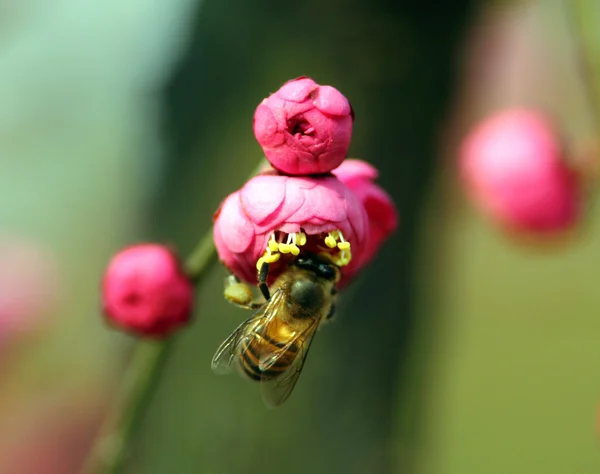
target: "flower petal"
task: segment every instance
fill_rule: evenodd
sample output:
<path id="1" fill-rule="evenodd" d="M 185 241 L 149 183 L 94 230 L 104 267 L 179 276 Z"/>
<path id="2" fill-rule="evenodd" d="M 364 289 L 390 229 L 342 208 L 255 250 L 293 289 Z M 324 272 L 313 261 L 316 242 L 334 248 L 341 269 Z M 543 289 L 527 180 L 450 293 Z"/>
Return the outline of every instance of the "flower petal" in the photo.
<path id="1" fill-rule="evenodd" d="M 301 102 L 305 100 L 309 95 L 313 91 L 319 87 L 313 80 L 307 77 L 304 77 L 289 81 L 282 86 L 276 93 L 277 96 L 288 101 Z"/>
<path id="2" fill-rule="evenodd" d="M 315 107 L 322 112 L 334 116 L 339 116 L 350 115 L 351 111 L 350 104 L 344 95 L 343 95 L 336 89 L 330 86 L 320 86 L 317 91 L 314 101 Z"/>
<path id="3" fill-rule="evenodd" d="M 240 202 L 240 195 L 238 191 L 228 196 L 222 204 L 216 220 L 215 221 L 214 230 L 215 240 L 217 244 L 222 243 L 230 252 L 239 253 L 246 251 L 252 242 L 254 237 L 253 227 L 251 222 L 243 211 Z"/>

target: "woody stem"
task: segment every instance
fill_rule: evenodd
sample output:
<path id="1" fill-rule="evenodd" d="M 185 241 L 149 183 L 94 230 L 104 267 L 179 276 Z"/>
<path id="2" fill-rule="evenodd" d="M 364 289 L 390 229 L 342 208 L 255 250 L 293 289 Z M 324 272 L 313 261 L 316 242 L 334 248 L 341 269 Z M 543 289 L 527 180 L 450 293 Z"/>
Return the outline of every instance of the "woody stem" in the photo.
<path id="1" fill-rule="evenodd" d="M 94 445 L 84 468 L 85 474 L 118 474 L 123 472 L 132 444 L 159 380 L 168 357 L 174 344 L 173 337 L 163 341 L 140 340 L 136 344 L 132 358 L 124 377 L 121 395 L 102 428 L 99 437 Z M 198 286 L 216 261 L 216 255 L 211 230 L 201 240 L 185 262 L 187 273 Z"/>
<path id="2" fill-rule="evenodd" d="M 137 435 L 139 428 L 162 374 L 165 364 L 174 344 L 174 337 L 161 341 L 140 340 L 136 343 L 131 361 L 125 375 L 121 394 L 105 422 L 84 466 L 83 473 L 88 474 L 121 474 L 124 470 L 134 441 Z M 217 259 L 211 230 L 206 233 L 186 260 L 185 268 L 188 275 L 198 287 Z M 264 158 L 249 176 L 257 175 L 265 165 Z"/>

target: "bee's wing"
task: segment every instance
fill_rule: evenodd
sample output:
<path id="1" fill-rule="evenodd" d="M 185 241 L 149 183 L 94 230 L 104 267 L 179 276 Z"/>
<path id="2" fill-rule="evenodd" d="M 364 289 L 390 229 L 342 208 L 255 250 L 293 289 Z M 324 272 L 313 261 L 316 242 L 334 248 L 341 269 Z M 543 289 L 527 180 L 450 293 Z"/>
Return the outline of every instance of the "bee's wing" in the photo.
<path id="1" fill-rule="evenodd" d="M 287 341 L 290 345 L 298 341 L 302 341 L 294 360 L 286 371 L 280 376 L 274 379 L 261 380 L 261 386 L 263 398 L 266 405 L 271 408 L 277 407 L 285 402 L 292 392 L 297 382 L 302 370 L 319 322 L 316 318 L 305 330 L 295 336 L 293 340 Z"/>
<path id="2" fill-rule="evenodd" d="M 228 338 L 220 345 L 212 359 L 211 368 L 215 373 L 222 374 L 230 372 L 233 367 L 241 345 L 247 342 L 257 334 L 262 332 L 262 328 L 267 326 L 277 314 L 279 306 L 283 300 L 283 292 L 279 289 L 272 295 L 271 299 L 262 306 L 249 318 L 238 326 Z"/>

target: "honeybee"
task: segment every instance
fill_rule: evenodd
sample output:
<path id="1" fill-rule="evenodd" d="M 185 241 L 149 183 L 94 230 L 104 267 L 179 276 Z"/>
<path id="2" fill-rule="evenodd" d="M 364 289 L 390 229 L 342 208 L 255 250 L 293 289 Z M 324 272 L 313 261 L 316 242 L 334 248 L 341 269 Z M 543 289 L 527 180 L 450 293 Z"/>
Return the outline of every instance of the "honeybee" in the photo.
<path id="1" fill-rule="evenodd" d="M 228 373 L 235 366 L 250 379 L 261 382 L 261 390 L 265 404 L 272 408 L 279 406 L 290 396 L 302 370 L 317 328 L 335 314 L 336 285 L 340 277 L 339 267 L 315 255 L 309 254 L 297 258 L 289 268 L 277 278 L 269 289 L 266 285 L 266 276 L 268 272 L 268 264 L 264 264 L 259 274 L 259 287 L 266 300 L 263 304 L 257 304 L 255 313 L 238 327 L 219 347 L 212 360 L 212 370 L 217 373 Z M 236 280 L 236 290 L 242 294 L 251 294 L 250 288 Z M 241 306 L 248 308 L 254 307 L 251 303 L 237 302 Z"/>

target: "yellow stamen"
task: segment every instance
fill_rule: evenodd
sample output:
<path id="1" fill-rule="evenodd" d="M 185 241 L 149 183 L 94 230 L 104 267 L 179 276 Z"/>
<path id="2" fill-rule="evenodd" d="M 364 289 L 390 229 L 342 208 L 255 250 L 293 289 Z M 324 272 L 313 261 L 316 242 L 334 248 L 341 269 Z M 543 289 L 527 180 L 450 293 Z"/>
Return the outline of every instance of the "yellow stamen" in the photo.
<path id="1" fill-rule="evenodd" d="M 305 245 L 307 241 L 307 237 L 305 233 L 301 231 L 298 233 L 297 234 L 297 242 L 296 242 L 298 246 L 303 246 Z"/>
<path id="2" fill-rule="evenodd" d="M 275 234 L 273 233 L 268 243 L 268 248 L 273 252 L 277 252 L 278 250 L 279 245 L 278 243 L 275 239 Z"/>
<path id="3" fill-rule="evenodd" d="M 262 257 L 260 257 L 256 264 L 257 269 L 259 272 L 265 262 L 270 264 L 275 262 L 279 260 L 281 254 L 277 252 L 277 248 L 279 245 L 274 238 L 274 233 L 268 243 L 268 245 Z"/>
<path id="4" fill-rule="evenodd" d="M 350 263 L 352 257 L 350 252 L 351 247 L 350 242 L 346 241 L 343 234 L 340 230 L 335 230 L 328 233 L 327 237 L 324 238 L 326 246 L 333 249 L 337 247 L 340 251 L 340 254 L 334 257 L 334 263 L 339 266 L 344 266 Z"/>
<path id="5" fill-rule="evenodd" d="M 283 254 L 287 254 L 291 252 L 291 246 L 290 244 L 282 243 L 280 244 L 279 245 L 279 251 Z"/>
<path id="6" fill-rule="evenodd" d="M 279 250 L 282 254 L 286 254 L 290 253 L 293 255 L 298 255 L 300 251 L 296 244 L 293 243 L 289 244 L 285 244 L 281 243 L 283 244 L 279 244 Z"/>
<path id="7" fill-rule="evenodd" d="M 331 232 L 330 232 L 328 236 L 325 239 L 325 244 L 330 248 L 335 248 L 337 244 L 335 237 L 334 238 Z"/>
<path id="8" fill-rule="evenodd" d="M 350 248 L 350 243 L 346 241 L 347 242 L 341 242 L 337 244 L 338 249 L 343 250 L 341 251 L 349 250 Z"/>
<path id="9" fill-rule="evenodd" d="M 282 254 L 290 254 L 297 257 L 300 253 L 300 247 L 306 245 L 308 238 L 306 234 L 300 230 L 299 232 L 287 234 L 287 238 L 284 238 L 286 234 L 280 231 L 277 237 L 275 232 L 271 235 L 264 253 L 258 260 L 256 266 L 259 271 L 264 263 L 272 263 L 276 262 L 280 259 Z M 339 253 L 333 254 L 328 255 L 337 266 L 346 266 L 351 260 L 351 247 L 350 242 L 346 241 L 341 230 L 332 230 L 324 239 L 326 246 L 331 249 L 338 249 Z"/>

